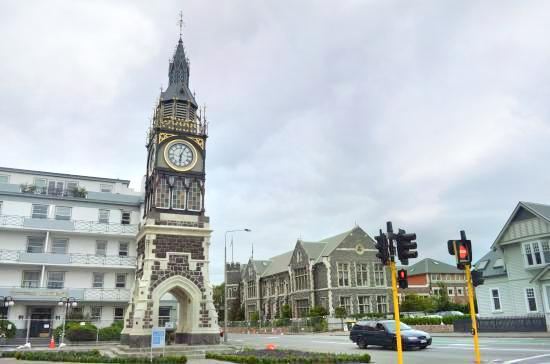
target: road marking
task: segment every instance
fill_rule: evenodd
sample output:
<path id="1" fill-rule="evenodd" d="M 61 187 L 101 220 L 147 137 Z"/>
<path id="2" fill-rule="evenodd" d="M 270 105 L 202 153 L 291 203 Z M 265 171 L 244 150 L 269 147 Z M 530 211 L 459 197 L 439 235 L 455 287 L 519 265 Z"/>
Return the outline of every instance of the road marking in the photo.
<path id="1" fill-rule="evenodd" d="M 354 345 L 351 343 L 338 342 L 330 341 L 310 341 L 313 343 L 329 344 L 333 344 L 348 345 Z"/>
<path id="2" fill-rule="evenodd" d="M 539 358 L 546 357 L 550 356 L 550 354 L 543 354 L 545 355 L 540 355 L 529 357 L 517 359 L 509 361 L 507 361 L 503 364 L 509 364 L 520 363 L 520 362 Z"/>

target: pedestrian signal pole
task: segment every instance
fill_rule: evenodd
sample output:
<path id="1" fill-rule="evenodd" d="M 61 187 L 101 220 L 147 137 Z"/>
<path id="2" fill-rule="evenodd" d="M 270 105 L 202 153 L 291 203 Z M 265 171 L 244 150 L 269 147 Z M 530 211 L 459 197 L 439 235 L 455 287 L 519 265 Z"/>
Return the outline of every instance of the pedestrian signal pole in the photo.
<path id="1" fill-rule="evenodd" d="M 472 329 L 474 339 L 475 363 L 481 363 L 478 332 L 477 321 L 474 304 L 474 286 L 472 282 L 471 266 L 472 254 L 471 241 L 466 239 L 466 234 L 463 230 L 459 231 L 461 236 L 460 240 L 448 240 L 448 250 L 450 254 L 456 256 L 457 268 L 464 270 L 466 276 L 469 304 Z"/>
<path id="2" fill-rule="evenodd" d="M 392 284 L 392 290 L 394 313 L 394 317 L 396 328 L 396 346 L 398 358 L 398 364 L 402 364 L 403 362 L 402 345 L 400 323 L 400 317 L 398 297 L 397 278 L 397 271 L 395 261 L 395 252 L 396 250 L 393 243 L 394 237 L 393 228 L 391 222 L 387 222 L 387 239 L 390 256 L 390 260 L 389 262 L 391 274 Z"/>

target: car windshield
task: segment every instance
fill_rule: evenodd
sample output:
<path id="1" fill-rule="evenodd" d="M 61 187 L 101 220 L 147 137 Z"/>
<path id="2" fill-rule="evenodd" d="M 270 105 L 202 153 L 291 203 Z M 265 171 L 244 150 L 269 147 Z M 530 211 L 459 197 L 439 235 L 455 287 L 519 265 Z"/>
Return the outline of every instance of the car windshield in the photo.
<path id="1" fill-rule="evenodd" d="M 396 326 L 395 322 L 387 322 L 383 324 L 387 331 L 393 333 L 395 332 Z M 412 328 L 407 325 L 403 323 L 400 323 L 400 329 L 401 331 L 412 330 Z"/>

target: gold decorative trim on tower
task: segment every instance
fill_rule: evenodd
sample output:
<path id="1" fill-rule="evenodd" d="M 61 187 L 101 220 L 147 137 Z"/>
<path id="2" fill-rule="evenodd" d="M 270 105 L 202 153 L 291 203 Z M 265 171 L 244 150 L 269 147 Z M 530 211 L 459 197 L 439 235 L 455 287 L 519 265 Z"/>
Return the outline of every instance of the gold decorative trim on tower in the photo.
<path id="1" fill-rule="evenodd" d="M 202 149 L 204 149 L 204 139 L 200 138 L 192 137 L 190 137 L 190 139 L 197 143 L 200 147 Z"/>
<path id="2" fill-rule="evenodd" d="M 171 137 L 175 136 L 175 134 L 164 133 L 160 133 L 158 139 L 158 143 L 162 143 L 165 140 Z"/>

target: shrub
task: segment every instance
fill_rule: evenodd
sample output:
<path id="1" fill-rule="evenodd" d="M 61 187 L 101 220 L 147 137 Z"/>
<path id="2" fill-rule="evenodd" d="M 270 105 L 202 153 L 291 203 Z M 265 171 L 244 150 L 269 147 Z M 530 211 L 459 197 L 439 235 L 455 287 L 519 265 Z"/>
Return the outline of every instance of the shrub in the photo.
<path id="1" fill-rule="evenodd" d="M 290 305 L 286 304 L 281 307 L 281 318 L 284 319 L 289 319 L 292 317 L 292 313 Z"/>
<path id="2" fill-rule="evenodd" d="M 310 317 L 318 317 L 327 316 L 328 314 L 327 310 L 322 306 L 314 306 L 309 310 L 308 315 Z"/>
<path id="3" fill-rule="evenodd" d="M 80 325 L 77 327 L 72 327 L 66 330 L 66 338 L 73 342 L 82 341 L 95 341 L 98 333 L 97 328 L 95 325 L 88 323 L 84 325 Z"/>
<path id="4" fill-rule="evenodd" d="M 291 350 L 245 350 L 245 351 L 233 354 L 226 354 L 206 352 L 206 359 L 215 359 L 237 363 L 254 364 L 284 364 L 288 363 L 293 364 L 314 364 L 323 363 L 327 364 L 338 363 L 370 363 L 370 354 L 364 354 L 360 355 L 352 354 L 340 354 L 322 353 L 306 352 Z"/>
<path id="5" fill-rule="evenodd" d="M 120 340 L 121 333 L 123 328 L 123 322 L 121 321 L 115 321 L 108 327 L 103 328 L 99 329 L 99 341 L 115 341 Z"/>
<path id="6" fill-rule="evenodd" d="M 15 323 L 14 325 L 11 321 L 5 320 L 1 320 L 0 323 L 0 337 L 12 338 L 15 337 L 16 331 Z"/>
<path id="7" fill-rule="evenodd" d="M 432 317 L 404 317 L 400 320 L 404 323 L 410 325 L 439 325 L 441 324 L 441 320 L 440 318 Z"/>
<path id="8" fill-rule="evenodd" d="M 2 354 L 3 357 L 14 357 L 18 360 L 40 361 L 61 362 L 99 363 L 141 364 L 150 363 L 150 360 L 148 356 L 138 357 L 110 357 L 102 355 L 96 350 L 89 351 L 29 351 L 10 353 Z M 153 364 L 186 363 L 188 359 L 184 356 L 167 356 L 165 357 L 153 357 Z"/>

